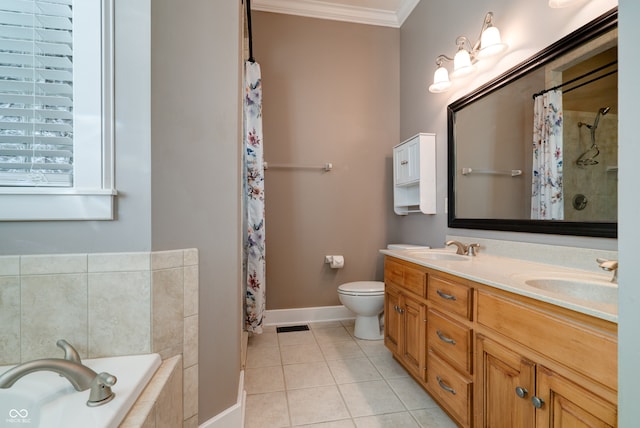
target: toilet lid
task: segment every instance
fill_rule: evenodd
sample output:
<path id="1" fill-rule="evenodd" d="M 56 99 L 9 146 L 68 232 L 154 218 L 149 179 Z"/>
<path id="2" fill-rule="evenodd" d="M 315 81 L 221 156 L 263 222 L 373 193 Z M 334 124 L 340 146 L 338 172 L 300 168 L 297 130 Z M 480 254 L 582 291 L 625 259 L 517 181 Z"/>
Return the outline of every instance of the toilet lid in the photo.
<path id="1" fill-rule="evenodd" d="M 357 281 L 343 284 L 338 287 L 338 291 L 347 294 L 357 294 L 361 295 L 366 294 L 379 294 L 384 293 L 384 282 L 376 281 Z"/>

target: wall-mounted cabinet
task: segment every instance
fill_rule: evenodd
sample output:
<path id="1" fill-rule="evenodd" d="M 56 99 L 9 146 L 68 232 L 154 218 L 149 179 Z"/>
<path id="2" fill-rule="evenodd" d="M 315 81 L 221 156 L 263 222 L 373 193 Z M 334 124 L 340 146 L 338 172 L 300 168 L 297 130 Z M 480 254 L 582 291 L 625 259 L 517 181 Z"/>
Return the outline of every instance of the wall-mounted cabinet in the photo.
<path id="1" fill-rule="evenodd" d="M 394 188 L 394 210 L 396 214 L 403 215 L 413 212 L 419 212 L 427 214 L 436 214 L 436 155 L 435 134 L 421 133 L 394 147 L 393 152 Z"/>

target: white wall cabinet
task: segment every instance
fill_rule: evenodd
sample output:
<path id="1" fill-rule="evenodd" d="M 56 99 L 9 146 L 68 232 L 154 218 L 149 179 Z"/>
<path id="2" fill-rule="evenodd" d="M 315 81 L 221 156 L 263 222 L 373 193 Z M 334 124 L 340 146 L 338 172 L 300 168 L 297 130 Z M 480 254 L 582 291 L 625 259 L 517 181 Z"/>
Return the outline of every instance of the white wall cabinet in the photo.
<path id="1" fill-rule="evenodd" d="M 394 147 L 393 151 L 394 201 L 394 210 L 396 214 L 403 215 L 413 212 L 420 212 L 426 214 L 436 214 L 436 161 L 435 134 L 429 133 L 421 133 Z"/>

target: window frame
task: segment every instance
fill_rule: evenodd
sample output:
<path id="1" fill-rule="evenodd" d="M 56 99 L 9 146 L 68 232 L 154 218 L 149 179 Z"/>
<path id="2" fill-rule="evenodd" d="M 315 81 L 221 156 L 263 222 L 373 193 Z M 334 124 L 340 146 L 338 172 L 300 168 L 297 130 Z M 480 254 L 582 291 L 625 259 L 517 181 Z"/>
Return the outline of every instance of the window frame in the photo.
<path id="1" fill-rule="evenodd" d="M 73 36 L 74 52 L 80 52 L 80 65 L 92 67 L 76 74 L 74 69 L 74 113 L 77 102 L 82 104 L 82 110 L 91 114 L 74 115 L 74 152 L 73 187 L 0 187 L 0 221 L 75 220 L 114 220 L 115 184 L 114 141 L 114 21 L 113 0 L 75 1 L 73 7 L 74 31 Z M 94 20 L 77 19 L 75 15 L 87 13 L 101 21 L 99 27 Z M 86 32 L 92 33 L 91 41 L 87 42 Z M 90 55 L 86 61 L 82 59 L 84 52 Z"/>

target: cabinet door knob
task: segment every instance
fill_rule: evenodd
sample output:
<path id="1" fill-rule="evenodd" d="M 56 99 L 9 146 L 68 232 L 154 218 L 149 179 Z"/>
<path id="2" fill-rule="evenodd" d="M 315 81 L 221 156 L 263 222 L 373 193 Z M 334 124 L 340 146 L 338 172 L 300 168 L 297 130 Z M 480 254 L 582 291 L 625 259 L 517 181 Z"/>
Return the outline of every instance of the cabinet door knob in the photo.
<path id="1" fill-rule="evenodd" d="M 519 386 L 515 388 L 515 389 L 517 396 L 521 398 L 525 398 L 527 396 L 528 392 L 529 391 L 525 388 L 519 387 Z"/>
<path id="2" fill-rule="evenodd" d="M 540 409 L 544 404 L 544 400 L 536 396 L 533 396 L 531 400 L 535 408 Z"/>
<path id="3" fill-rule="evenodd" d="M 436 290 L 437 294 L 444 299 L 448 300 L 452 300 L 455 301 L 456 299 L 457 298 L 453 295 L 450 295 L 445 293 L 440 290 Z"/>
<path id="4" fill-rule="evenodd" d="M 441 340 L 446 343 L 453 345 L 456 345 L 456 341 L 455 340 L 445 336 L 438 330 L 437 329 L 436 333 L 440 340 Z"/>
<path id="5" fill-rule="evenodd" d="M 444 381 L 438 376 L 436 376 L 437 381 L 440 387 L 444 390 L 454 395 L 456 395 L 456 393 L 455 389 L 452 388 L 444 383 Z"/>

